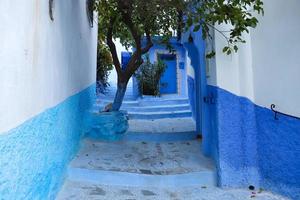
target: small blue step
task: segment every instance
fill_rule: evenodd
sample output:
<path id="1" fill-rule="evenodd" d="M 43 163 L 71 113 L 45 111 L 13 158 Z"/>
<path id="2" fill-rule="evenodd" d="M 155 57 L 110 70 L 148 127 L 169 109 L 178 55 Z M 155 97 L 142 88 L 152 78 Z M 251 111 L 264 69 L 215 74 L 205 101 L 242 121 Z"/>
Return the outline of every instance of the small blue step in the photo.
<path id="1" fill-rule="evenodd" d="M 183 110 L 183 111 L 165 112 L 128 112 L 129 119 L 154 119 L 171 118 L 175 118 L 190 117 L 192 116 L 192 112 L 189 110 Z"/>
<path id="2" fill-rule="evenodd" d="M 180 98 L 168 99 L 159 98 L 155 99 L 148 99 L 144 100 L 146 99 L 141 100 L 139 105 L 144 106 L 149 106 L 166 105 L 172 105 L 185 104 L 189 104 L 189 100 L 186 98 Z"/>
<path id="3" fill-rule="evenodd" d="M 140 132 L 129 132 L 124 135 L 121 139 L 123 141 L 137 141 L 141 142 L 145 141 L 158 142 L 168 142 L 185 141 L 194 140 L 198 138 L 198 136 L 196 132 L 194 131 L 190 131 L 186 132 L 175 132 L 165 133 L 167 132 L 162 133 L 158 133 Z"/>
<path id="4" fill-rule="evenodd" d="M 164 105 L 152 106 L 148 106 L 130 107 L 122 106 L 122 109 L 127 110 L 129 112 L 164 112 L 181 111 L 188 110 L 190 109 L 190 105 L 188 104 L 180 104 L 178 105 Z"/>

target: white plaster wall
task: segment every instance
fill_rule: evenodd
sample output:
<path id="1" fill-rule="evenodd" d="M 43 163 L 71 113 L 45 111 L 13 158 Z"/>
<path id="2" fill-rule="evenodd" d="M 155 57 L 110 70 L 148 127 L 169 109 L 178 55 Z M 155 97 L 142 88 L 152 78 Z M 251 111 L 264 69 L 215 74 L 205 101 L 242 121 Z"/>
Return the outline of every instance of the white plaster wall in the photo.
<path id="1" fill-rule="evenodd" d="M 86 11 L 86 4 L 84 0 L 54 0 L 54 21 L 52 22 L 49 17 L 48 0 L 0 0 L 0 7 L 0 92 L 1 96 L 0 101 L 0 133 L 3 133 L 19 125 L 23 122 L 48 108 L 58 104 L 70 96 L 79 92 L 94 83 L 96 78 L 96 51 L 97 27 L 90 28 L 88 23 Z"/>
<path id="2" fill-rule="evenodd" d="M 260 105 L 269 106 L 273 103 L 276 104 L 277 108 L 282 111 L 300 117 L 300 34 L 300 11 L 299 13 L 300 4 L 300 0 L 275 0 L 265 0 L 265 16 L 259 18 L 260 22 L 261 22 L 258 28 L 251 33 L 252 47 L 255 96 L 255 102 Z"/>
<path id="3" fill-rule="evenodd" d="M 209 75 L 208 84 L 216 85 L 237 95 L 244 96 L 261 106 L 268 107 L 273 103 L 277 105 L 277 109 L 293 115 L 300 116 L 300 60 L 300 25 L 299 21 L 300 17 L 300 13 L 298 9 L 300 6 L 300 1 L 296 0 L 291 0 L 287 1 L 283 0 L 264 0 L 265 15 L 259 18 L 259 26 L 255 29 L 250 31 L 250 34 L 243 36 L 247 39 L 247 44 L 241 45 L 238 53 L 230 56 L 227 56 L 221 53 L 226 41 L 215 31 L 215 43 L 216 55 L 215 64 L 210 65 L 209 73 L 216 73 Z M 221 24 L 218 28 L 225 31 L 229 28 Z"/>

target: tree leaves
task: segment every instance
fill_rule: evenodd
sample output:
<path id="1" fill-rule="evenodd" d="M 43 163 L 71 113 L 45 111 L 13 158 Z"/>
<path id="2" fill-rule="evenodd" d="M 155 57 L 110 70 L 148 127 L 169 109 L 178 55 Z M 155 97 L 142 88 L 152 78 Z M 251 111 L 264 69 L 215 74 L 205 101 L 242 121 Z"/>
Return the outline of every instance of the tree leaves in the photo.
<path id="1" fill-rule="evenodd" d="M 245 43 L 245 41 L 242 37 L 242 33 L 249 33 L 250 28 L 254 28 L 258 25 L 258 21 L 255 14 L 263 14 L 263 4 L 262 0 L 208 0 L 196 0 L 198 1 L 190 0 L 189 3 L 189 9 L 186 10 L 187 20 L 186 25 L 189 27 L 194 26 L 193 31 L 197 33 L 201 28 L 203 39 L 213 38 L 212 37 L 209 32 L 213 29 L 217 32 L 222 35 L 227 42 L 227 45 L 223 48 L 223 52 L 229 55 L 234 52 L 238 52 L 238 43 Z M 228 24 L 229 30 L 220 30 L 215 26 L 222 24 Z"/>

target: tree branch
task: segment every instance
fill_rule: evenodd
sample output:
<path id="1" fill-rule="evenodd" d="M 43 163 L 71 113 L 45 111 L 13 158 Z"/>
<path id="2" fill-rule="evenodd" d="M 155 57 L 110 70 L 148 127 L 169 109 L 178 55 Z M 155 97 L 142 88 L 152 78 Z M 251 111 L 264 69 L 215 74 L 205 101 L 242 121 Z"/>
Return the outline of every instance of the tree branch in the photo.
<path id="1" fill-rule="evenodd" d="M 147 43 L 145 47 L 141 49 L 140 53 L 136 51 L 135 51 L 130 60 L 126 69 L 125 74 L 126 77 L 131 77 L 134 73 L 139 67 L 142 63 L 143 62 L 141 56 L 149 51 L 153 45 L 152 38 L 151 40 L 150 30 L 149 32 L 146 28 L 145 33 L 146 31 L 146 37 Z"/>
<path id="2" fill-rule="evenodd" d="M 113 29 L 116 18 L 117 17 L 112 17 L 110 20 L 110 26 L 108 27 L 107 36 L 107 44 L 109 47 L 110 51 L 112 55 L 113 62 L 117 72 L 118 76 L 120 76 L 122 75 L 122 71 L 119 59 L 118 58 L 116 47 L 113 41 Z"/>

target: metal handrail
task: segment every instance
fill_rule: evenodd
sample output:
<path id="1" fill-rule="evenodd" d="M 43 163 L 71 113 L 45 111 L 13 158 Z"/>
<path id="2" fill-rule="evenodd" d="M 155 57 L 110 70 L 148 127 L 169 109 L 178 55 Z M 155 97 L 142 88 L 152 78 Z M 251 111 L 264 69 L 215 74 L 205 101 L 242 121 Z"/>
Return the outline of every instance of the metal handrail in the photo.
<path id="1" fill-rule="evenodd" d="M 275 120 L 279 120 L 278 115 L 279 114 L 289 117 L 300 120 L 300 117 L 298 117 L 288 114 L 275 110 L 276 106 L 275 104 L 271 104 L 270 109 L 271 107 L 271 109 L 274 113 L 274 118 Z"/>

